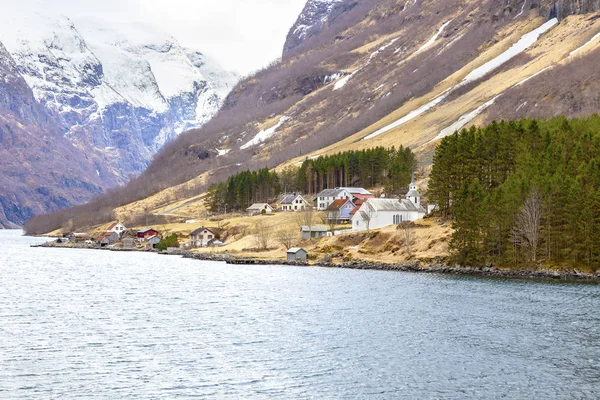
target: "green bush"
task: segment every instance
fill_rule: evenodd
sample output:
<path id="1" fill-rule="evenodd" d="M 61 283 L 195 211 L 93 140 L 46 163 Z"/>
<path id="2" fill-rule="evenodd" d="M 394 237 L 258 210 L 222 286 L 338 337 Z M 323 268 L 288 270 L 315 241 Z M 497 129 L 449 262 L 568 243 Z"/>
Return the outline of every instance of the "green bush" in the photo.
<path id="1" fill-rule="evenodd" d="M 176 248 L 180 247 L 177 236 L 176 234 L 170 234 L 172 235 L 162 238 L 161 241 L 157 244 L 156 248 L 161 251 L 163 251 L 167 249 L 167 248 L 171 248 L 175 247 Z"/>

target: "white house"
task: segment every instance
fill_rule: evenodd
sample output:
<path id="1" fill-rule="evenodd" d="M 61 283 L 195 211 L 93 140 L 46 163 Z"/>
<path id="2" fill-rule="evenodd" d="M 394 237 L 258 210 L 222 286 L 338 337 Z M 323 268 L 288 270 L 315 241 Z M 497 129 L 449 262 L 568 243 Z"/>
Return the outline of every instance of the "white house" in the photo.
<path id="1" fill-rule="evenodd" d="M 353 230 L 358 231 L 381 228 L 387 226 L 400 224 L 403 222 L 413 221 L 421 219 L 427 214 L 426 210 L 421 206 L 421 198 L 414 180 L 414 175 L 406 199 L 370 198 L 361 206 L 351 219 Z"/>
<path id="2" fill-rule="evenodd" d="M 336 200 L 345 199 L 349 198 L 352 199 L 352 194 L 348 190 L 340 188 L 335 189 L 326 189 L 320 192 L 317 196 L 317 209 L 321 211 L 325 210 Z"/>
<path id="3" fill-rule="evenodd" d="M 119 221 L 110 225 L 106 232 L 114 232 L 120 235 L 128 229 Z"/>
<path id="4" fill-rule="evenodd" d="M 264 214 L 269 214 L 273 213 L 273 209 L 269 204 L 265 203 L 255 203 L 246 209 L 249 213 L 252 217 L 252 215 L 261 214 L 266 213 Z"/>
<path id="5" fill-rule="evenodd" d="M 190 234 L 190 240 L 191 246 L 196 247 L 206 247 L 211 240 L 215 239 L 216 235 L 210 230 L 206 228 L 202 227 L 197 229 Z"/>
<path id="6" fill-rule="evenodd" d="M 303 196 L 296 194 L 285 195 L 280 203 L 282 211 L 301 211 L 312 206 Z"/>

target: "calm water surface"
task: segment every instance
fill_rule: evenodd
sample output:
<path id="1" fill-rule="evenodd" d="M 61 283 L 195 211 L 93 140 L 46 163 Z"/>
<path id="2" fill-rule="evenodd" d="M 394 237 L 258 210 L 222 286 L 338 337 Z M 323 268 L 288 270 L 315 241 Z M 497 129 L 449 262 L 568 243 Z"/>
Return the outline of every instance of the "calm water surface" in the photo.
<path id="1" fill-rule="evenodd" d="M 600 287 L 595 285 L 467 278 L 403 273 L 310 268 L 229 266 L 155 255 L 82 250 L 31 249 L 27 246 L 41 240 L 20 237 L 20 232 L 0 232 L 0 399 L 169 399 L 174 398 L 249 399 L 600 399 Z"/>

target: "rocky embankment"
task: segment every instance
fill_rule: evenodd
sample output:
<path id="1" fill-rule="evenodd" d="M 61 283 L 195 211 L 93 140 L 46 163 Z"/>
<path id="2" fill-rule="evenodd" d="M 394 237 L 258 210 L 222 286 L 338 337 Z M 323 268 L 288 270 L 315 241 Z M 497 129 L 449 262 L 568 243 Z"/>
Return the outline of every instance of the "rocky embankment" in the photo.
<path id="1" fill-rule="evenodd" d="M 152 249 L 126 249 L 118 247 L 99 247 L 95 245 L 82 244 L 78 243 L 59 244 L 55 242 L 49 242 L 31 247 L 69 248 L 76 249 L 89 249 L 113 251 L 142 252 L 152 252 L 163 255 L 176 255 L 185 258 L 203 261 L 222 262 L 239 265 L 270 265 L 339 268 L 361 270 L 394 271 L 456 275 L 474 276 L 500 278 L 529 279 L 544 279 L 572 281 L 600 282 L 600 273 L 590 273 L 579 271 L 575 269 L 567 270 L 553 270 L 544 268 L 536 269 L 509 269 L 490 267 L 469 267 L 456 265 L 452 266 L 442 262 L 436 262 L 429 264 L 416 262 L 401 264 L 392 264 L 355 260 L 347 262 L 334 262 L 331 258 L 326 256 L 316 262 L 289 261 L 277 259 L 261 259 L 223 253 L 199 253 L 186 250 L 167 252 L 162 252 Z"/>

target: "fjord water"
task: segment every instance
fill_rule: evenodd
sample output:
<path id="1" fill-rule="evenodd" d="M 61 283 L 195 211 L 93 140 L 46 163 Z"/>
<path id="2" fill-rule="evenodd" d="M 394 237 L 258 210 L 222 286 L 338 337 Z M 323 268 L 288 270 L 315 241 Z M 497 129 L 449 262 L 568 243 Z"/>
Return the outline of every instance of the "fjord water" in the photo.
<path id="1" fill-rule="evenodd" d="M 0 399 L 152 398 L 271 399 L 291 398 L 306 399 L 499 399 L 595 399 L 600 397 L 600 287 L 596 285 L 461 277 L 406 273 L 267 266 L 233 266 L 148 254 L 28 247 L 42 240 L 22 237 L 18 231 L 0 231 Z"/>

